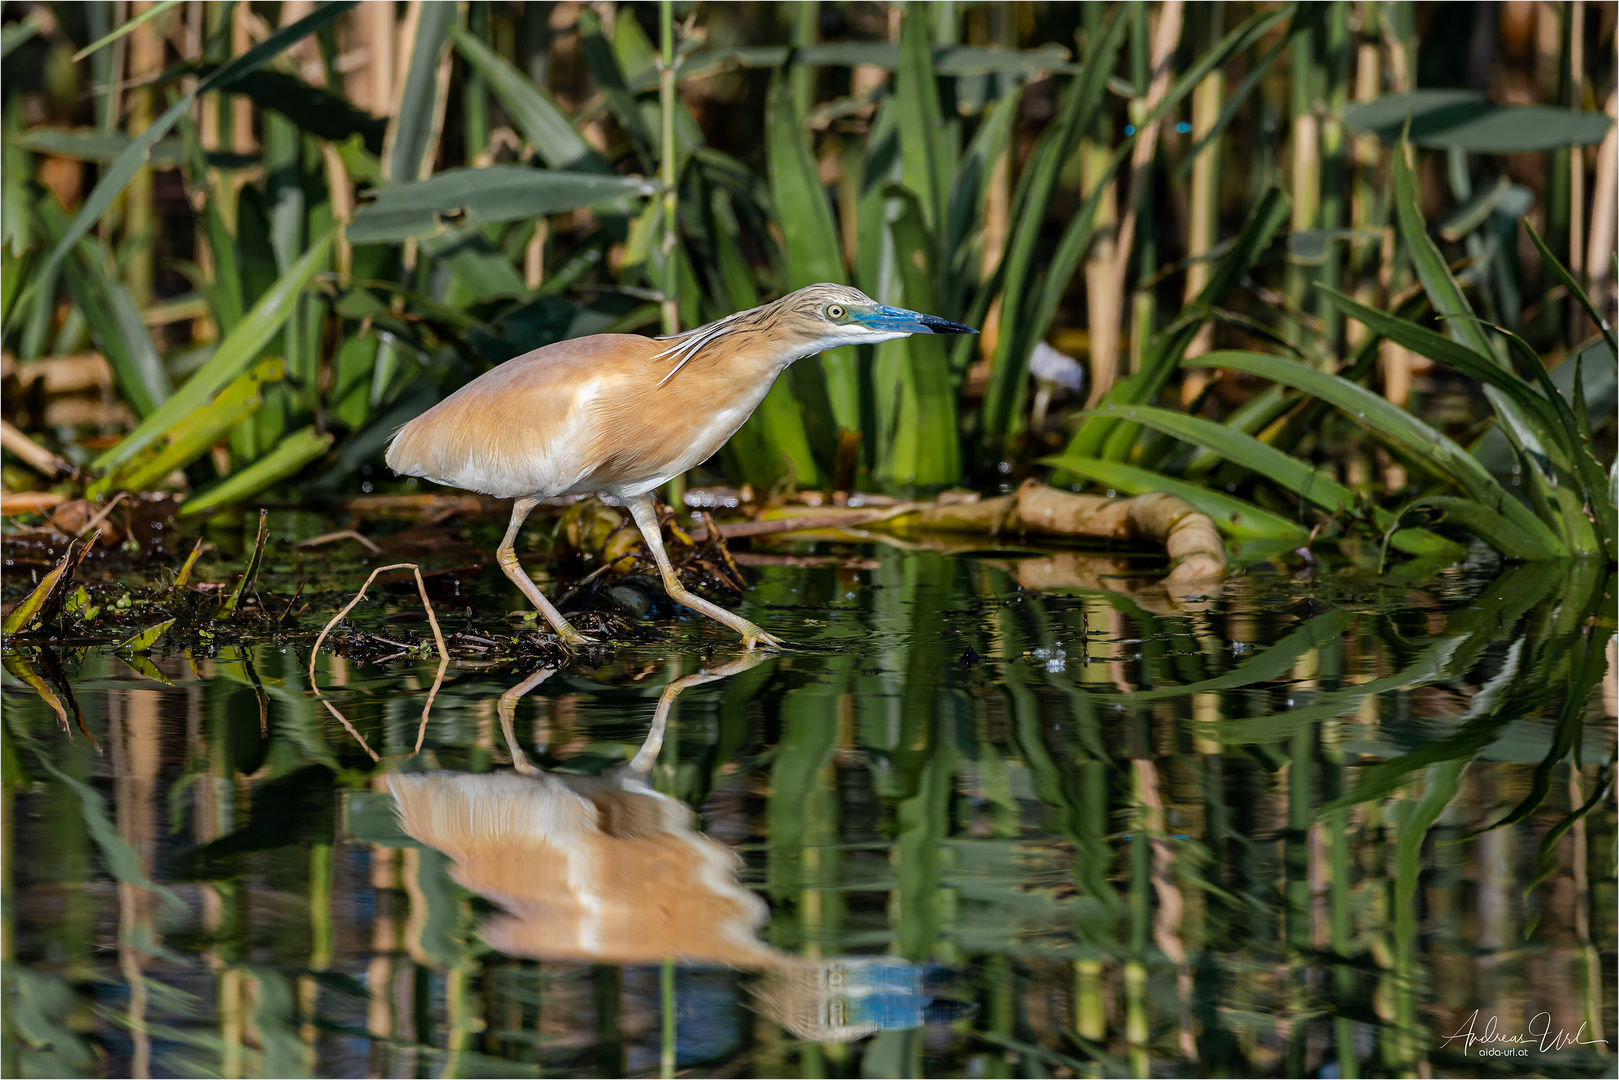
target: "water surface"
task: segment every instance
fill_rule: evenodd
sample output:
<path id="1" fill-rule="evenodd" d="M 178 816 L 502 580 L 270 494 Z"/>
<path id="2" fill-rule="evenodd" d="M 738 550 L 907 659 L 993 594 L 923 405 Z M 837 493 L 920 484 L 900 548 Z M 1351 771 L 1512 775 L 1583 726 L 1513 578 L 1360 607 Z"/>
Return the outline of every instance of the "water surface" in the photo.
<path id="1" fill-rule="evenodd" d="M 1128 563 L 1012 552 L 948 553 L 910 545 L 797 545 L 760 559 L 740 612 L 802 648 L 750 659 L 719 629 L 652 607 L 643 640 L 559 662 L 544 650 L 489 664 L 462 648 L 421 719 L 438 667 L 414 590 L 379 585 L 352 622 L 376 636 L 317 659 L 318 699 L 307 676 L 313 634 L 359 580 L 361 563 L 274 552 L 259 595 L 277 613 L 302 581 L 314 606 L 241 644 L 190 629 L 167 635 L 147 660 L 58 641 L 14 647 L 5 683 L 7 1075 L 50 1076 L 520 1076 L 1613 1075 L 1615 1028 L 1614 598 L 1607 568 L 1477 567 L 1426 577 L 1318 565 L 1303 575 L 1261 562 L 1206 597 L 1171 596 Z M 434 580 L 438 619 L 462 646 L 510 638 L 518 599 L 491 568 Z M 64 683 L 65 728 L 19 670 Z M 1449 1035 L 1498 1034 L 1548 1033 L 1504 1047 Z M 648 604 L 629 583 L 624 617 Z"/>

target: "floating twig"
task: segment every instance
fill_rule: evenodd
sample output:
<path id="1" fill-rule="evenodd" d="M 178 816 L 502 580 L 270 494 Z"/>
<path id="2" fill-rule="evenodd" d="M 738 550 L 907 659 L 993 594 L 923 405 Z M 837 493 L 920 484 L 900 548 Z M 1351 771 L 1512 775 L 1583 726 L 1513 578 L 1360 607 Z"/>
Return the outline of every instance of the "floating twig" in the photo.
<path id="1" fill-rule="evenodd" d="M 366 591 L 380 573 L 395 570 L 408 569 L 412 571 L 434 636 L 440 659 L 435 679 L 425 702 L 414 751 L 419 753 L 423 744 L 430 710 L 448 667 L 449 653 L 426 590 L 424 580 L 418 565 L 413 563 L 400 563 L 374 569 L 355 596 L 326 625 L 318 635 L 311 654 L 309 673 L 312 689 L 324 703 L 325 699 L 319 690 L 315 672 L 315 664 L 322 644 L 330 632 L 365 596 Z M 352 728 L 328 701 L 326 706 L 353 732 Z"/>

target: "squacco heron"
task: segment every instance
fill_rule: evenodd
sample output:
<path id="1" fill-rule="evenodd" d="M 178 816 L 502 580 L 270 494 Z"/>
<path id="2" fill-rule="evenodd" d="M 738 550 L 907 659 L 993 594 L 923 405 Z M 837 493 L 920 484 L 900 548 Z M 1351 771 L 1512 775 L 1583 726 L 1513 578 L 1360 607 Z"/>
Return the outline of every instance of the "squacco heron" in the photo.
<path id="1" fill-rule="evenodd" d="M 794 361 L 838 346 L 874 343 L 920 333 L 945 334 L 974 333 L 972 328 L 933 316 L 880 304 L 855 289 L 831 283 L 805 287 L 776 301 L 667 338 L 604 334 L 557 342 L 498 365 L 404 426 L 392 441 L 385 460 L 394 472 L 514 501 L 510 524 L 496 556 L 502 569 L 568 645 L 591 641 L 570 625 L 521 568 L 513 545 L 525 519 L 542 498 L 591 493 L 628 508 L 659 570 L 664 585 L 672 599 L 739 632 L 747 648 L 780 643 L 756 625 L 690 592 L 681 584 L 663 546 L 653 493 L 661 486 L 712 456 L 755 410 L 780 374 Z"/>

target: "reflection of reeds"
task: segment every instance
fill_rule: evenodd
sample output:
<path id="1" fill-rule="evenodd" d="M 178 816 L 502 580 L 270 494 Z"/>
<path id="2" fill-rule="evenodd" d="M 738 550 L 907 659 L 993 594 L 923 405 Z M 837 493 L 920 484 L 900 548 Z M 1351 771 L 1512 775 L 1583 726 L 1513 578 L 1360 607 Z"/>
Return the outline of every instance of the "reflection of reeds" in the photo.
<path id="1" fill-rule="evenodd" d="M 1522 1018 L 1548 1007 L 1562 1025 L 1613 1026 L 1599 980 L 1613 818 L 1603 802 L 1554 837 L 1552 876 L 1524 899 L 1526 849 L 1602 789 L 1585 745 L 1532 744 L 1524 764 L 1473 760 L 1480 751 L 1562 726 L 1516 723 L 1572 700 L 1590 741 L 1600 721 L 1584 705 L 1608 674 L 1607 641 L 1583 636 L 1611 575 L 1520 567 L 1468 597 L 1403 592 L 1398 620 L 1340 608 L 1301 621 L 1253 603 L 1155 611 L 1118 592 L 1016 594 L 1001 566 L 878 549 L 869 598 L 833 609 L 879 641 L 879 655 L 792 656 L 682 700 L 680 745 L 603 741 L 620 719 L 561 674 L 526 691 L 549 695 L 538 714 L 578 711 L 550 740 L 563 751 L 672 770 L 669 792 L 637 792 L 680 819 L 684 844 L 731 856 L 715 839 L 691 831 L 687 798 L 703 798 L 708 825 L 746 852 L 745 882 L 770 886 L 773 946 L 750 946 L 782 978 L 760 986 L 759 1053 L 791 1072 L 802 1054 L 769 1017 L 783 1016 L 803 1038 L 843 1038 L 830 998 L 812 992 L 831 975 L 822 957 L 890 948 L 968 969 L 983 1034 L 1097 1066 L 1257 1073 L 1418 1071 L 1435 1056 L 1432 1018 L 1492 1009 Z M 627 1025 L 650 1016 L 655 1055 L 660 979 L 545 961 L 520 967 L 474 943 L 475 917 L 442 856 L 348 830 L 371 828 L 351 801 L 340 832 L 287 835 L 201 886 L 201 913 L 154 921 L 152 896 L 134 882 L 99 900 L 89 859 L 62 858 L 93 918 L 123 915 L 134 933 L 100 974 L 149 987 L 115 1006 L 123 1031 L 151 1031 L 149 1071 L 172 1071 L 180 1051 L 154 1034 L 173 1020 L 171 998 L 151 988 L 181 975 L 139 935 L 159 928 L 172 951 L 196 933 L 207 950 L 200 997 L 218 1040 L 193 1052 L 215 1069 L 256 1074 L 275 1045 L 320 1068 L 338 1052 L 320 1024 L 322 1009 L 365 1011 L 375 1071 L 532 1052 L 512 1032 L 546 1034 L 530 1060 L 567 1072 L 566 1045 L 598 1052 L 619 1072 L 648 1042 Z M 286 692 L 297 662 L 266 648 L 199 662 L 209 687 L 77 692 L 92 732 L 106 732 L 106 699 L 116 704 L 116 835 L 135 852 L 155 843 L 166 778 L 164 700 L 187 702 L 188 812 L 198 847 L 240 845 L 267 806 L 256 758 L 310 776 L 325 731 L 353 796 L 386 795 L 387 776 L 308 700 Z M 426 750 L 450 767 L 497 742 L 489 698 L 461 678 L 440 689 Z M 419 719 L 393 679 L 370 674 L 344 687 L 351 725 L 377 745 L 409 747 Z M 43 827 L 60 831 L 62 852 L 94 848 L 76 790 L 57 786 L 48 827 L 30 810 L 6 816 L 10 851 L 29 865 Z M 47 705 L 7 692 L 8 723 L 25 762 L 89 760 L 86 740 L 62 741 Z M 15 886 L 18 963 L 36 966 L 42 915 L 27 873 Z M 960 646 L 940 646 L 940 627 L 957 630 L 995 677 L 953 676 Z M 1472 837 L 1527 797 L 1544 766 L 1547 798 L 1512 827 Z M 1361 756 L 1413 727 L 1431 733 L 1415 755 Z M 965 1033 L 927 1039 L 929 1061 L 977 1052 Z M 533 860 L 490 858 L 463 880 L 535 870 Z M 466 772 L 455 783 L 537 784 L 531 776 Z M 269 896 L 300 896 L 287 940 Z M 260 735 L 254 679 L 267 687 L 271 720 Z M 347 1004 L 342 975 L 365 976 L 365 996 Z M 835 568 L 790 581 L 833 589 Z M 515 694 L 495 710 L 516 739 Z M 555 774 L 548 781 L 582 790 L 605 782 Z M 671 692 L 652 711 L 652 734 L 667 724 Z M 403 772 L 394 784 L 439 784 L 432 773 Z M 537 769 L 544 759 L 530 743 L 511 755 Z"/>

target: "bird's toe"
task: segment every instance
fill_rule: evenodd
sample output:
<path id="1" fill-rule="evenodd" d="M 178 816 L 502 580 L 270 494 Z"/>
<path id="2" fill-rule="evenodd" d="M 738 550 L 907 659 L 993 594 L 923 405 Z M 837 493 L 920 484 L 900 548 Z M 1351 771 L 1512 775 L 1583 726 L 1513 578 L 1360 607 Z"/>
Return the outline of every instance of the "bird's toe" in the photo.
<path id="1" fill-rule="evenodd" d="M 566 646 L 575 647 L 602 644 L 602 639 L 570 629 L 569 631 L 559 635 Z"/>
<path id="2" fill-rule="evenodd" d="M 785 644 L 779 639 L 755 626 L 743 633 L 743 642 L 745 650 L 752 651 L 757 646 L 774 650 L 781 650 Z"/>

